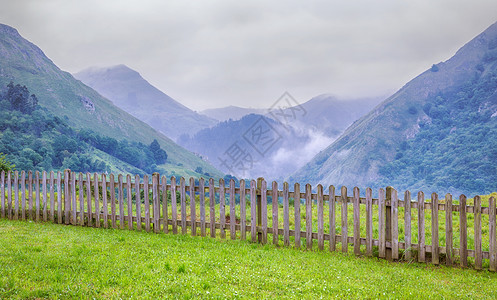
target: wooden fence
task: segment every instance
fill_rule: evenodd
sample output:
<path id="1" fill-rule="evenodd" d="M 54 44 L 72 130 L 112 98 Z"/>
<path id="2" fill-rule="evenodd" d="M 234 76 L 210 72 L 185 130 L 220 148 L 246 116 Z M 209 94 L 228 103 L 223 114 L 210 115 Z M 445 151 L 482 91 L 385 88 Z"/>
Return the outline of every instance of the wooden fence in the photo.
<path id="1" fill-rule="evenodd" d="M 337 251 L 337 245 L 342 252 L 348 253 L 351 245 L 355 255 L 377 256 L 389 260 L 403 260 L 452 265 L 457 264 L 463 267 L 472 266 L 477 269 L 487 268 L 492 271 L 497 271 L 496 204 L 492 196 L 488 201 L 488 207 L 482 207 L 479 195 L 473 198 L 473 205 L 467 205 L 468 200 L 463 194 L 454 202 L 450 193 L 440 200 L 434 192 L 430 201 L 426 201 L 423 192 L 418 193 L 416 199 L 412 199 L 409 191 L 405 192 L 403 200 L 399 199 L 397 191 L 390 187 L 378 190 L 378 198 L 373 198 L 371 188 L 365 189 L 365 197 L 361 197 L 357 186 L 350 195 L 344 185 L 338 195 L 334 186 L 328 186 L 326 193 L 322 185 L 316 186 L 317 193 L 312 193 L 312 187 L 308 184 L 303 187 L 296 183 L 291 192 L 288 184 L 284 182 L 281 191 L 275 181 L 268 187 L 264 179 L 252 180 L 246 189 L 245 181 L 241 180 L 239 189 L 233 180 L 226 184 L 222 178 L 218 181 L 201 179 L 196 183 L 192 177 L 188 183 L 183 179 L 161 177 L 156 173 L 150 177 L 146 176 L 117 175 L 117 181 L 113 174 L 78 174 L 67 170 L 62 173 L 2 172 L 0 184 L 1 217 L 16 220 L 48 221 L 75 225 L 152 231 L 177 234 L 180 228 L 182 234 L 199 235 L 225 238 L 228 230 L 231 239 L 239 239 L 266 244 L 271 234 L 273 244 L 300 247 L 303 239 L 308 250 L 316 247 L 323 251 L 326 243 L 330 251 Z M 488 245 L 488 251 L 484 251 L 482 244 Z"/>

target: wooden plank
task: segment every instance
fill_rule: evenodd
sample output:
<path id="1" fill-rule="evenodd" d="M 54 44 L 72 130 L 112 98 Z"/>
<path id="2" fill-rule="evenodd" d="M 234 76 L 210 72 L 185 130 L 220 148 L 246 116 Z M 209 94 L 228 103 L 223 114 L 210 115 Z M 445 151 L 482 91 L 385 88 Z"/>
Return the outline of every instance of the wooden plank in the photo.
<path id="1" fill-rule="evenodd" d="M 21 203 L 21 218 L 22 220 L 26 220 L 26 179 L 26 175 L 25 171 L 21 171 L 21 181 L 20 179 L 21 187 L 21 192 L 22 196 Z M 53 185 L 53 180 L 52 183 Z"/>
<path id="2" fill-rule="evenodd" d="M 35 219 L 38 223 L 40 220 L 40 211 L 41 213 L 40 206 L 40 175 L 39 171 L 36 171 L 35 174 L 35 183 L 34 181 L 35 189 L 35 213 L 36 211 Z"/>
<path id="3" fill-rule="evenodd" d="M 425 262 L 426 258 L 425 239 L 425 212 L 424 208 L 425 206 L 424 193 L 420 190 L 417 195 L 418 209 L 418 262 Z"/>
<path id="4" fill-rule="evenodd" d="M 28 171 L 28 193 L 29 211 L 29 219 L 34 220 L 33 200 L 33 176 L 32 171 Z M 11 210 L 11 206 L 9 210 L 10 212 Z"/>
<path id="5" fill-rule="evenodd" d="M 119 212 L 119 227 L 120 229 L 124 229 L 124 203 L 123 184 L 123 178 L 122 174 L 119 174 L 118 177 L 118 192 Z M 146 194 L 147 195 L 148 195 L 147 191 Z"/>
<path id="6" fill-rule="evenodd" d="M 450 194 L 446 194 L 445 199 L 445 224 L 446 246 L 446 265 L 452 265 L 453 261 L 453 231 L 452 212 L 453 208 L 452 195 Z"/>
<path id="7" fill-rule="evenodd" d="M 386 243 L 390 243 L 391 247 L 386 247 L 385 258 L 389 261 L 393 260 L 392 255 L 392 208 L 391 204 L 392 200 L 393 187 L 389 186 L 386 189 L 386 195 L 385 199 L 387 206 L 386 204 L 385 217 L 385 239 Z"/>
<path id="8" fill-rule="evenodd" d="M 181 214 L 181 220 L 182 234 L 186 234 L 187 233 L 186 220 L 186 191 L 185 178 L 181 176 L 180 181 L 180 194 Z"/>
<path id="9" fill-rule="evenodd" d="M 107 183 L 106 174 L 103 173 L 101 176 L 102 176 L 102 204 L 103 220 L 103 224 L 104 228 L 108 228 L 108 208 L 107 189 Z"/>
<path id="10" fill-rule="evenodd" d="M 412 219 L 411 208 L 411 195 L 410 191 L 406 190 L 404 194 L 404 228 L 405 236 L 404 240 L 405 244 L 405 253 L 404 253 L 406 261 L 411 261 L 412 257 L 412 230 L 411 223 Z"/>
<path id="11" fill-rule="evenodd" d="M 5 171 L 3 170 L 2 169 L 0 177 L 1 183 L 0 181 L 0 186 L 1 212 L 1 217 L 5 219 L 6 205 L 5 184 Z M 24 194 L 23 192 L 23 196 L 24 198 Z"/>
<path id="12" fill-rule="evenodd" d="M 209 206 L 210 210 L 209 214 L 210 222 L 209 227 L 210 225 L 210 236 L 214 238 L 216 237 L 215 220 L 215 192 L 214 179 L 210 177 L 209 182 Z"/>
<path id="13" fill-rule="evenodd" d="M 386 258 L 386 204 L 385 200 L 386 196 L 385 191 L 382 187 L 379 191 L 378 208 L 378 212 L 379 216 L 378 223 L 379 229 L 378 227 L 379 235 L 379 257 L 382 258 Z"/>
<path id="14" fill-rule="evenodd" d="M 140 177 L 139 175 L 135 175 L 135 203 L 136 207 L 137 225 L 137 231 L 141 231 L 142 227 L 142 219 L 141 206 L 141 202 L 140 181 Z M 167 227 L 167 225 L 164 226 Z"/>
<path id="15" fill-rule="evenodd" d="M 257 240 L 256 217 L 257 214 L 256 209 L 257 205 L 256 202 L 257 198 L 256 191 L 256 184 L 255 180 L 251 180 L 250 185 L 250 193 L 251 213 L 251 240 L 254 244 Z"/>
<path id="16" fill-rule="evenodd" d="M 323 187 L 320 183 L 317 187 L 317 212 L 318 234 L 318 249 L 322 251 L 323 249 L 324 251 L 324 202 L 323 191 Z"/>
<path id="17" fill-rule="evenodd" d="M 272 181 L 272 219 L 273 239 L 273 244 L 277 246 L 279 242 L 278 227 L 278 216 L 279 204 L 278 189 L 278 185 L 276 181 Z"/>
<path id="18" fill-rule="evenodd" d="M 168 219 L 168 211 L 167 190 L 167 178 L 164 176 L 162 176 L 161 181 L 162 202 L 162 206 L 163 214 L 162 212 L 163 218 L 163 232 L 167 234 L 169 232 Z M 141 226 L 141 213 L 140 215 L 140 219 L 139 223 Z M 138 181 L 134 180 L 136 181 L 134 182 L 140 182 Z M 205 228 L 205 223 L 204 225 L 204 230 Z"/>
<path id="19" fill-rule="evenodd" d="M 70 185 L 72 204 L 72 213 L 71 224 L 76 225 L 77 223 L 77 210 L 78 206 L 77 206 L 76 187 L 76 176 L 75 172 L 72 172 L 71 174 L 70 181 Z"/>
<path id="20" fill-rule="evenodd" d="M 348 238 L 347 240 L 348 232 L 348 222 L 347 218 L 348 216 L 348 206 L 347 208 L 348 203 L 347 188 L 346 186 L 342 186 L 341 189 L 341 234 L 342 252 L 347 253 L 348 251 Z"/>
<path id="21" fill-rule="evenodd" d="M 245 184 L 245 180 L 241 179 L 239 182 L 240 186 L 240 239 L 242 240 L 246 240 L 246 195 Z"/>
<path id="22" fill-rule="evenodd" d="M 100 228 L 100 211 L 99 188 L 99 178 L 97 173 L 94 173 L 93 179 L 94 195 L 94 210 L 95 222 L 94 226 L 97 228 Z"/>
<path id="23" fill-rule="evenodd" d="M 93 226 L 93 212 L 92 203 L 91 184 L 91 175 L 88 171 L 86 174 L 86 192 L 87 197 L 86 201 L 87 207 L 88 220 L 87 225 L 89 227 Z"/>
<path id="24" fill-rule="evenodd" d="M 481 205 L 481 200 L 480 196 L 475 196 L 474 199 L 474 237 L 475 265 L 475 269 L 479 270 L 482 269 L 482 229 L 481 220 L 482 216 Z"/>
<path id="25" fill-rule="evenodd" d="M 330 235 L 329 250 L 332 251 L 336 251 L 336 209 L 335 192 L 335 188 L 332 184 L 329 187 L 329 227 Z"/>
<path id="26" fill-rule="evenodd" d="M 127 204 L 127 215 L 128 230 L 133 230 L 133 212 L 132 207 L 133 209 L 132 196 L 132 188 L 131 175 L 127 174 L 126 178 Z"/>
<path id="27" fill-rule="evenodd" d="M 150 207 L 149 188 L 149 180 L 148 175 L 144 175 L 143 180 L 144 199 L 142 200 L 144 201 L 145 227 L 146 232 L 150 232 Z"/>
<path id="28" fill-rule="evenodd" d="M 42 201 L 43 215 L 43 221 L 45 221 L 45 223 L 48 219 L 47 206 L 47 173 L 48 172 L 44 171 L 42 173 L 42 197 L 43 203 Z"/>
<path id="29" fill-rule="evenodd" d="M 152 204 L 153 202 L 153 219 L 154 233 L 159 233 L 160 231 L 160 202 L 159 183 L 160 185 L 159 178 L 159 173 L 154 173 L 152 179 L 152 188 L 153 190 L 152 195 L 153 199 Z"/>
<path id="30" fill-rule="evenodd" d="M 236 221 L 235 198 L 235 183 L 233 179 L 231 179 L 229 185 L 229 196 L 230 216 L 230 236 L 231 240 L 236 239 L 236 227 L 235 229 Z"/>
<path id="31" fill-rule="evenodd" d="M 50 174 L 49 184 L 50 186 L 50 220 L 51 222 L 55 222 L 55 188 L 54 179 L 55 175 L 53 171 L 51 171 Z M 25 198 L 24 196 L 23 200 L 24 206 L 25 204 Z"/>
<path id="32" fill-rule="evenodd" d="M 496 218 L 496 203 L 494 197 L 490 197 L 489 202 L 489 233 L 490 237 L 489 244 L 489 270 L 494 272 L 497 271 L 497 232 L 496 227 L 497 229 Z"/>
<path id="33" fill-rule="evenodd" d="M 459 222 L 460 232 L 460 246 L 459 250 L 460 260 L 460 266 L 463 267 L 467 267 L 468 263 L 467 262 L 468 253 L 467 244 L 467 219 L 466 202 L 467 200 L 465 195 L 460 195 L 459 202 L 459 214 L 460 218 Z"/>
<path id="34" fill-rule="evenodd" d="M 71 203 L 70 182 L 70 172 L 67 168 L 65 171 L 64 169 L 64 223 L 67 225 L 71 224 L 70 223 L 70 215 Z"/>
<path id="35" fill-rule="evenodd" d="M 195 189 L 195 181 L 193 177 L 190 177 L 189 185 L 190 203 L 191 233 L 192 236 L 196 236 L 197 231 L 196 224 L 197 219 L 196 216 L 196 210 Z M 233 188 L 234 186 L 234 180 L 233 182 Z"/>
<path id="36" fill-rule="evenodd" d="M 300 209 L 300 184 L 295 182 L 294 187 L 294 211 L 295 231 L 295 240 L 294 240 L 296 249 L 301 247 L 301 230 Z"/>
<path id="37" fill-rule="evenodd" d="M 289 232 L 289 186 L 287 182 L 283 182 L 283 222 L 284 230 L 283 237 L 285 247 L 290 245 Z"/>
<path id="38" fill-rule="evenodd" d="M 361 243 L 360 238 L 360 192 L 358 187 L 354 187 L 353 192 L 353 210 L 354 232 L 354 254 L 356 255 L 361 255 L 360 248 Z"/>
<path id="39" fill-rule="evenodd" d="M 112 228 L 116 229 L 117 228 L 116 219 L 116 204 L 115 193 L 116 195 L 115 188 L 115 181 L 114 174 L 111 173 L 109 176 L 110 199 L 111 205 L 111 224 Z"/>
<path id="40" fill-rule="evenodd" d="M 10 171 L 8 171 L 7 176 L 7 215 L 8 219 L 12 219 L 12 172 Z"/>
<path id="41" fill-rule="evenodd" d="M 262 179 L 261 196 L 261 203 L 262 223 L 262 244 L 266 244 L 267 242 L 268 224 L 267 203 L 267 184 L 266 180 Z"/>
<path id="42" fill-rule="evenodd" d="M 79 192 L 80 210 L 81 215 L 80 216 L 80 225 L 83 226 L 84 226 L 85 222 L 84 213 L 84 194 L 83 179 L 83 175 L 80 171 L 78 181 Z"/>
<path id="43" fill-rule="evenodd" d="M 392 247 L 392 259 L 397 260 L 399 259 L 399 232 L 398 227 L 399 229 L 398 218 L 398 192 L 394 189 L 392 189 L 391 208 L 391 217 Z"/>
<path id="44" fill-rule="evenodd" d="M 200 211 L 200 226 L 201 236 L 204 237 L 206 236 L 206 221 L 205 200 L 205 182 L 204 178 L 200 178 L 199 183 L 199 199 L 200 205 L 199 203 Z M 243 224 L 242 222 L 242 227 L 243 227 L 244 222 Z M 244 228 L 241 230 L 244 231 Z"/>
<path id="45" fill-rule="evenodd" d="M 372 256 L 373 254 L 373 221 L 372 216 L 373 218 L 372 199 L 372 189 L 367 187 L 365 197 L 366 195 L 366 255 L 368 256 Z"/>
<path id="46" fill-rule="evenodd" d="M 57 174 L 57 223 L 60 224 L 62 223 L 62 210 L 63 212 L 62 205 L 62 173 L 59 171 Z M 29 173 L 28 176 L 29 178 Z"/>
<path id="47" fill-rule="evenodd" d="M 20 213 L 19 204 L 20 199 L 19 194 L 19 175 L 18 171 L 14 171 L 14 207 L 13 218 L 14 220 L 18 220 L 19 218 L 19 211 Z"/>
<path id="48" fill-rule="evenodd" d="M 312 239 L 312 188 L 310 184 L 306 184 L 305 189 L 305 195 L 306 217 L 306 243 L 307 249 L 312 249 L 313 240 Z"/>
<path id="49" fill-rule="evenodd" d="M 431 225 L 432 235 L 432 253 L 431 251 L 432 259 L 432 263 L 436 265 L 440 264 L 439 263 L 439 233 L 438 210 L 438 196 L 436 193 L 432 193 L 431 198 L 432 226 Z"/>
<path id="50" fill-rule="evenodd" d="M 172 219 L 172 226 L 173 234 L 177 234 L 178 233 L 177 228 L 177 208 L 176 189 L 176 177 L 172 175 L 171 180 L 171 199 Z M 212 227 L 212 223 L 211 221 L 211 225 Z"/>
<path id="51" fill-rule="evenodd" d="M 220 212 L 220 236 L 222 239 L 226 238 L 225 227 L 226 218 L 225 217 L 225 184 L 224 179 L 221 178 L 219 181 L 219 192 Z"/>

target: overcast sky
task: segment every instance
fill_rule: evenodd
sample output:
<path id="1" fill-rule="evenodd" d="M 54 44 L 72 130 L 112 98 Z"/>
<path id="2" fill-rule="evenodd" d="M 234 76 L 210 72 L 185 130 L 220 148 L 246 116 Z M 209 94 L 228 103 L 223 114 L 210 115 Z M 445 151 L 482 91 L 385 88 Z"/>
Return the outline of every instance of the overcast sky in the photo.
<path id="1" fill-rule="evenodd" d="M 61 0 L 0 0 L 0 22 L 17 28 L 22 36 L 39 46 L 61 69 L 74 73 L 90 66 L 105 66 L 124 64 L 137 71 L 151 83 L 178 101 L 195 110 L 232 105 L 248 107 L 268 107 L 287 90 L 301 103 L 322 93 L 331 93 L 343 98 L 390 95 L 433 64 L 448 59 L 462 46 L 497 20 L 497 0 L 478 0 L 354 1 L 159 1 L 89 0 L 83 1 Z"/>

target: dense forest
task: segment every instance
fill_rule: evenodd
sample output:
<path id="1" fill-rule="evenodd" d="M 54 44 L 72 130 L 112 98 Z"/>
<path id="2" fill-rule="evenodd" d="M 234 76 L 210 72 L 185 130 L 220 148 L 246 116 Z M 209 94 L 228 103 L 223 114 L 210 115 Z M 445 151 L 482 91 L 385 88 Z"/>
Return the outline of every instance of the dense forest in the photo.
<path id="1" fill-rule="evenodd" d="M 380 168 L 383 184 L 401 187 L 409 186 L 431 187 L 435 190 L 451 191 L 456 187 L 461 190 L 488 193 L 497 190 L 497 121 L 496 114 L 492 113 L 497 105 L 497 73 L 485 72 L 481 66 L 479 75 L 459 87 L 447 92 L 433 95 L 423 107 L 423 111 L 429 118 L 420 124 L 419 131 L 414 138 L 400 144 L 394 160 Z M 416 114 L 416 107 L 410 107 L 410 113 Z"/>
<path id="2" fill-rule="evenodd" d="M 30 93 L 27 87 L 10 82 L 4 92 L 0 93 L 0 153 L 5 161 L 15 165 L 17 170 L 59 170 L 67 168 L 77 172 L 110 172 L 110 166 L 104 161 L 94 157 L 91 150 L 98 149 L 147 173 L 155 172 L 158 165 L 166 163 L 167 154 L 155 139 L 150 145 L 124 140 L 117 140 L 111 137 L 102 136 L 90 130 L 76 130 L 69 125 L 66 117 L 61 118 L 50 113 L 46 109 L 39 107 L 36 95 Z"/>

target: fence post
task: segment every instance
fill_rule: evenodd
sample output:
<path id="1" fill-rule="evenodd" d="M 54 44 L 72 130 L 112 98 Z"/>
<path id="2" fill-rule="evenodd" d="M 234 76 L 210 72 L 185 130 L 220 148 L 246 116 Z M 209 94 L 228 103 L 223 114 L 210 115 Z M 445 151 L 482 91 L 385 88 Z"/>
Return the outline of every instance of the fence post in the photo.
<path id="1" fill-rule="evenodd" d="M 260 176 L 257 180 L 256 194 L 257 212 L 257 227 L 258 243 L 262 243 L 262 196 L 261 198 L 262 181 L 265 180 L 261 177 Z M 260 228 L 261 230 L 258 229 Z"/>
<path id="2" fill-rule="evenodd" d="M 386 242 L 390 242 L 390 246 L 386 248 L 386 258 L 388 261 L 392 261 L 392 208 L 391 203 L 392 199 L 393 187 L 389 185 L 386 189 L 386 206 L 385 217 L 386 215 L 385 224 L 385 240 Z"/>

